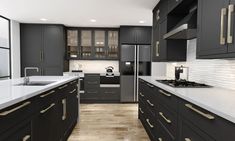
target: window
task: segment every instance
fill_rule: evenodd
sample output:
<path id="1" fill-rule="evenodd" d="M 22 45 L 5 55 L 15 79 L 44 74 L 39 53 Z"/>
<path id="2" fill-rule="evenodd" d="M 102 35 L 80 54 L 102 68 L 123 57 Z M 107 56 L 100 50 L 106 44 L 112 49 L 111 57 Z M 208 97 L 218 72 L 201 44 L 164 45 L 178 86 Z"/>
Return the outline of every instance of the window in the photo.
<path id="1" fill-rule="evenodd" d="M 12 78 L 11 77 L 10 53 L 11 49 L 10 44 L 10 20 L 0 15 L 0 80 Z"/>

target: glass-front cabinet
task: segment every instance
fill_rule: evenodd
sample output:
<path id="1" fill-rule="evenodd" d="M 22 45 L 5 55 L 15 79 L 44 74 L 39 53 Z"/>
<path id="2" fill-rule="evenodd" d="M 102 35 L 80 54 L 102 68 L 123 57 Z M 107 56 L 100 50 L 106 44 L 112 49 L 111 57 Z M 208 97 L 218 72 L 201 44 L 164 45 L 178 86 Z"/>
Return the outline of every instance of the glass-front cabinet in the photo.
<path id="1" fill-rule="evenodd" d="M 117 28 L 68 28 L 67 31 L 67 55 L 68 59 L 75 60 L 79 59 L 80 60 L 118 60 L 119 58 L 119 29 Z"/>

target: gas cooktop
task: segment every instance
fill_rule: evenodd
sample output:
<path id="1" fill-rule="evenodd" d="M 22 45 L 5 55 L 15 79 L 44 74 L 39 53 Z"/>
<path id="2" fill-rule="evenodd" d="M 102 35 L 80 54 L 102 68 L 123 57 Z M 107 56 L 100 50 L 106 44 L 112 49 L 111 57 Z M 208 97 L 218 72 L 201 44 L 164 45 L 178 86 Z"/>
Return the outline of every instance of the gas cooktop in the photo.
<path id="1" fill-rule="evenodd" d="M 174 87 L 179 88 L 208 88 L 213 87 L 205 84 L 203 84 L 190 81 L 182 80 L 155 80 L 157 81 L 164 84 Z"/>

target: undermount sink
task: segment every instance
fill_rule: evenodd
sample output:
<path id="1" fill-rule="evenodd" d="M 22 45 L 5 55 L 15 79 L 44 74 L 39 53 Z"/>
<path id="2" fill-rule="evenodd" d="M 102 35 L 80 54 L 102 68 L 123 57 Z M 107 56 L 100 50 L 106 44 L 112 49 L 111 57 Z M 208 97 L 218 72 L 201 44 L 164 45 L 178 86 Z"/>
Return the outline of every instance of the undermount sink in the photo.
<path id="1" fill-rule="evenodd" d="M 17 84 L 14 86 L 45 86 L 55 82 L 57 81 L 32 81 L 26 84 L 27 83 L 24 83 Z"/>

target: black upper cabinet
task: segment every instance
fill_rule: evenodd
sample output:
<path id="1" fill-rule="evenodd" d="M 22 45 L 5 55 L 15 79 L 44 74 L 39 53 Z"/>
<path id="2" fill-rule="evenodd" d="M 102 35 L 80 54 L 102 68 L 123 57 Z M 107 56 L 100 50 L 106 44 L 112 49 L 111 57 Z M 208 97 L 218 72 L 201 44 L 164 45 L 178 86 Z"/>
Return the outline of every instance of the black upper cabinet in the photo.
<path id="1" fill-rule="evenodd" d="M 183 1 L 184 0 L 168 0 L 168 12 L 172 11 L 175 7 Z"/>
<path id="2" fill-rule="evenodd" d="M 152 27 L 144 26 L 140 27 L 126 26 L 121 26 L 120 31 L 120 40 L 121 44 L 151 44 L 151 38 L 152 32 L 151 34 Z"/>
<path id="3" fill-rule="evenodd" d="M 65 48 L 64 27 L 61 25 L 51 25 L 29 24 L 22 24 L 20 25 L 21 35 L 21 68 L 22 76 L 24 75 L 24 71 L 23 71 L 25 67 L 38 67 L 40 70 L 39 74 L 34 72 L 28 74 L 30 75 L 61 75 L 63 74 L 63 70 L 64 56 Z"/>

